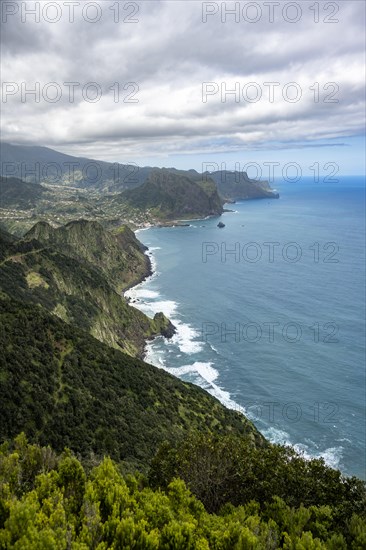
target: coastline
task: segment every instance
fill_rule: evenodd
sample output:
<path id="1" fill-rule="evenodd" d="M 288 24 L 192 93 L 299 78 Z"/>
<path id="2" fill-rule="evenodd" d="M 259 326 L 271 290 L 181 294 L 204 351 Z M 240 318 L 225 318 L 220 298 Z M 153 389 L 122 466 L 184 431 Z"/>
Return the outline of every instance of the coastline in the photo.
<path id="1" fill-rule="evenodd" d="M 217 385 L 215 361 L 209 364 L 200 361 L 210 361 L 210 359 L 201 359 L 194 354 L 189 358 L 191 351 L 180 351 L 188 359 L 177 366 L 172 360 L 174 356 L 166 353 L 166 351 L 171 352 L 173 348 L 180 347 L 179 338 L 173 337 L 172 346 L 156 336 L 145 340 L 143 355 L 143 360 L 158 368 L 162 368 L 179 379 L 183 379 L 200 387 L 218 399 L 226 408 L 242 413 L 248 421 L 252 422 L 265 440 L 274 444 L 281 444 L 288 445 L 308 459 L 317 458 L 323 458 L 329 466 L 339 469 L 342 456 L 335 453 L 333 447 L 322 449 L 315 449 L 308 447 L 308 444 L 301 439 L 295 439 L 284 432 L 278 433 L 269 425 L 265 429 L 257 424 L 251 413 L 235 402 L 229 392 Z M 149 274 L 137 283 L 131 286 L 129 290 L 136 289 L 136 303 L 130 303 L 151 317 L 151 306 L 158 300 L 166 300 L 171 303 L 172 298 L 154 296 L 151 295 L 161 288 L 151 287 L 143 288 L 144 284 L 148 284 L 151 279 L 159 275 L 155 258 L 154 250 L 159 249 L 159 241 L 147 239 L 150 247 L 145 249 L 145 253 L 149 261 L 150 269 Z M 180 314 L 178 303 L 178 311 L 173 307 L 170 314 L 165 313 L 175 323 L 176 315 L 182 324 L 177 329 L 181 328 L 184 322 L 187 326 L 187 321 Z M 136 238 L 146 228 L 141 228 L 134 231 Z M 151 229 L 157 226 L 152 226 L 146 229 Z M 166 343 L 170 348 L 165 349 Z M 166 357 L 171 358 L 165 362 Z M 198 377 L 198 382 L 194 380 Z"/>
<path id="2" fill-rule="evenodd" d="M 231 410 L 241 414 L 247 422 L 251 425 L 258 440 L 263 445 L 267 445 L 271 442 L 262 432 L 248 415 L 246 409 L 231 399 L 230 394 L 215 384 L 216 377 L 218 373 L 209 364 L 208 369 L 210 372 L 210 388 L 193 381 L 187 382 L 194 385 L 203 390 L 213 397 L 224 406 L 227 410 Z M 163 361 L 158 363 L 149 355 L 152 346 L 156 340 L 163 338 L 167 340 L 172 340 L 163 334 L 158 334 L 145 339 L 141 360 L 157 368 L 162 369 L 178 379 L 183 381 L 180 375 L 180 367 L 168 367 Z M 154 247 L 151 249 L 143 244 L 145 254 L 148 260 L 148 264 L 150 268 L 149 273 L 144 278 L 134 285 L 131 285 L 123 294 L 131 307 L 136 307 L 136 303 L 132 301 L 132 298 L 126 295 L 130 291 L 137 289 L 147 283 L 158 275 L 157 264 L 153 254 Z M 176 321 L 171 319 L 170 315 L 163 313 L 172 324 L 175 330 L 175 337 L 179 331 L 175 324 Z M 143 230 L 138 229 L 133 231 L 138 239 L 138 232 Z M 139 310 L 150 316 L 143 308 Z M 202 363 L 202 371 L 207 368 Z M 201 375 L 205 376 L 204 371 Z M 181 327 L 186 326 L 182 324 Z M 151 227 L 145 229 L 151 229 Z"/>
<path id="3" fill-rule="evenodd" d="M 125 293 L 137 286 L 146 280 L 154 274 L 152 263 L 150 257 L 147 252 L 149 251 L 145 248 L 143 251 L 145 259 L 146 264 L 145 266 L 145 270 L 133 281 L 125 287 L 123 287 L 121 291 L 123 296 L 125 297 Z M 133 232 L 136 234 L 136 231 Z"/>
<path id="4" fill-rule="evenodd" d="M 156 335 L 145 339 L 141 359 L 145 362 L 157 368 L 162 369 L 179 379 L 184 381 L 180 375 L 192 372 L 197 371 L 208 384 L 202 385 L 194 381 L 188 381 L 205 391 L 218 400 L 226 409 L 234 411 L 243 415 L 247 421 L 251 423 L 262 439 L 267 444 L 275 445 L 277 444 L 289 446 L 307 460 L 323 458 L 327 465 L 335 469 L 339 469 L 339 465 L 333 463 L 333 457 L 328 455 L 327 450 L 316 453 L 312 453 L 305 450 L 303 442 L 295 443 L 286 437 L 279 440 L 277 436 L 270 436 L 271 429 L 264 429 L 257 425 L 255 420 L 247 410 L 233 400 L 230 393 L 216 384 L 216 376 L 215 369 L 211 367 L 211 362 L 208 367 L 209 374 L 208 378 L 203 364 L 195 362 L 191 365 L 187 365 L 184 367 L 169 367 L 159 360 L 157 363 L 152 352 L 152 347 L 155 341 L 162 337 L 162 335 Z M 156 263 L 152 253 L 148 247 L 145 253 L 148 258 L 151 269 L 151 273 L 138 283 L 130 287 L 129 290 L 136 289 L 158 275 L 156 268 Z M 136 307 L 136 303 L 132 302 L 130 298 L 127 298 L 129 303 L 132 307 Z M 167 317 L 172 322 L 170 316 Z M 147 315 L 145 311 L 141 310 Z"/>
<path id="5" fill-rule="evenodd" d="M 211 362 L 208 367 L 209 375 L 204 372 L 205 368 L 204 364 L 197 363 L 199 372 L 202 370 L 202 377 L 210 388 L 209 389 L 203 385 L 193 382 L 196 385 L 209 393 L 221 402 L 228 410 L 234 410 L 243 414 L 248 421 L 252 421 L 244 408 L 233 400 L 228 392 L 216 385 L 215 381 L 218 374 L 215 369 L 211 369 Z M 146 284 L 158 275 L 157 264 L 153 254 L 154 247 L 151 249 L 141 243 L 144 248 L 144 252 L 149 262 L 150 269 L 149 273 L 135 284 L 130 286 L 123 294 L 125 298 L 132 307 L 136 307 L 146 315 L 152 318 L 155 312 L 147 312 L 143 307 L 139 309 L 138 304 L 142 305 L 144 303 L 138 298 L 133 298 L 127 294 L 135 290 L 137 291 Z M 162 368 L 179 379 L 181 379 L 179 375 L 180 367 L 166 367 L 161 361 L 158 365 L 152 357 L 151 351 L 151 345 L 158 339 L 166 336 L 158 334 L 145 339 L 145 343 L 143 352 L 142 359 L 150 364 L 152 364 L 158 368 Z M 163 312 L 177 330 L 176 334 L 179 339 L 179 327 L 183 330 L 188 326 L 191 328 L 189 324 L 170 318 L 175 312 L 175 306 L 173 306 L 171 312 Z M 133 231 L 138 239 L 138 232 L 150 229 L 157 226 L 152 226 L 148 228 L 138 229 Z M 186 353 L 188 358 L 190 351 L 181 350 L 182 354 Z M 188 340 L 194 337 L 194 330 L 192 335 L 188 335 Z M 198 343 L 190 341 L 189 344 L 196 344 Z M 263 438 L 266 439 L 264 435 L 260 432 Z"/>
<path id="6" fill-rule="evenodd" d="M 139 242 L 141 246 L 141 250 L 144 255 L 146 264 L 145 265 L 145 269 L 135 281 L 131 283 L 122 290 L 122 294 L 129 303 L 131 303 L 130 297 L 126 296 L 127 293 L 140 285 L 156 275 L 156 273 L 153 256 L 149 248 L 140 241 L 138 237 L 138 233 L 145 230 L 150 229 L 157 226 L 151 226 L 146 228 L 140 228 L 133 230 L 136 238 Z"/>
<path id="7" fill-rule="evenodd" d="M 139 233 L 145 231 L 156 228 L 181 227 L 190 227 L 191 223 L 184 222 L 202 222 L 214 218 L 219 218 L 223 214 L 232 213 L 236 213 L 236 210 L 224 209 L 221 215 L 213 214 L 202 218 L 182 219 L 174 221 L 170 221 L 163 224 L 151 224 L 147 226 L 131 229 L 139 243 L 146 259 L 146 271 L 134 282 L 130 284 L 122 290 L 122 295 L 130 306 L 139 309 L 136 305 L 136 298 L 133 298 L 127 294 L 136 289 L 150 280 L 157 276 L 156 261 L 153 255 L 152 250 L 139 239 Z M 244 408 L 230 399 L 223 399 L 216 396 L 223 405 L 232 410 L 240 412 L 249 419 Z M 151 363 L 148 358 L 149 352 L 149 346 L 158 338 L 162 336 L 166 338 L 163 334 L 158 334 L 145 339 L 145 342 L 141 358 L 145 361 Z M 170 314 L 163 312 L 166 318 L 171 322 L 175 329 L 178 329 L 171 318 Z M 153 314 L 140 309 L 148 317 L 153 318 Z M 219 393 L 226 393 L 225 391 L 218 388 Z"/>
<path id="8" fill-rule="evenodd" d="M 234 213 L 237 211 L 224 208 L 226 204 L 229 205 L 235 203 L 235 201 L 232 202 L 226 201 L 223 206 L 223 211 L 219 214 L 210 214 L 204 217 L 180 218 L 182 219 L 169 220 L 161 221 L 155 220 L 154 223 L 148 223 L 148 225 L 138 226 L 130 226 L 131 230 L 140 244 L 141 250 L 144 255 L 146 264 L 145 269 L 135 280 L 121 289 L 122 296 L 126 299 L 129 304 L 132 300 L 125 294 L 129 291 L 146 281 L 155 274 L 152 257 L 149 253 L 149 248 L 140 241 L 138 237 L 138 233 L 147 230 L 155 228 L 182 227 L 190 227 L 192 222 L 204 221 L 215 218 L 219 218 L 226 213 Z"/>

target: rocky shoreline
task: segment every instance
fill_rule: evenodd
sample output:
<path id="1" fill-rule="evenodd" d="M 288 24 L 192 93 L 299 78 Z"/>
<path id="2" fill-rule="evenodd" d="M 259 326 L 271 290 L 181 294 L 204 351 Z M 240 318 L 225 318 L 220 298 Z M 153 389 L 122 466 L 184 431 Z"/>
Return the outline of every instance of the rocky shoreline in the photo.
<path id="1" fill-rule="evenodd" d="M 176 328 L 170 320 L 163 312 L 159 312 L 154 315 L 153 320 L 157 329 L 156 333 L 149 337 L 146 337 L 144 346 L 139 355 L 142 360 L 146 353 L 146 344 L 161 335 L 168 339 L 173 337 L 176 332 Z M 148 248 L 139 241 L 145 257 L 145 263 L 146 269 L 132 282 L 123 290 L 123 296 L 127 302 L 132 307 L 134 307 L 134 303 L 126 295 L 127 291 L 139 285 L 154 275 L 153 265 L 150 257 L 148 253 Z"/>
<path id="2" fill-rule="evenodd" d="M 145 258 L 145 268 L 143 272 L 139 274 L 135 280 L 130 282 L 130 284 L 129 284 L 122 289 L 123 295 L 129 290 L 140 284 L 146 280 L 153 275 L 154 272 L 152 267 L 152 263 L 149 256 L 146 252 L 148 251 L 148 248 L 143 245 L 141 243 Z M 130 301 L 127 299 L 126 297 L 127 301 Z"/>

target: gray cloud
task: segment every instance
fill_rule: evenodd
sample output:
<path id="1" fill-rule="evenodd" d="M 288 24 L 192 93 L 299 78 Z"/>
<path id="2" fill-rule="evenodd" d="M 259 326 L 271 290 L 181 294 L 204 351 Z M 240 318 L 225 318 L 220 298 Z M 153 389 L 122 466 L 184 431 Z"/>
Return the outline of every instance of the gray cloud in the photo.
<path id="1" fill-rule="evenodd" d="M 356 1 L 320 2 L 320 23 L 314 23 L 313 2 L 298 2 L 303 15 L 297 23 L 286 22 L 281 14 L 288 2 L 282 2 L 272 24 L 261 2 L 262 18 L 256 23 L 248 23 L 241 17 L 237 24 L 231 16 L 224 24 L 219 13 L 202 22 L 202 3 L 177 1 L 138 2 L 137 23 L 122 22 L 131 11 L 130 3 L 120 2 L 120 22 L 114 22 L 112 7 L 116 2 L 99 2 L 102 16 L 99 22 L 89 23 L 81 17 L 82 3 L 75 10 L 75 22 L 68 21 L 68 10 L 63 1 L 57 1 L 62 17 L 57 23 L 50 23 L 41 16 L 39 24 L 30 17 L 23 23 L 20 17 L 22 2 L 18 2 L 19 12 L 2 23 L 2 81 L 32 88 L 38 81 L 41 91 L 48 82 L 57 82 L 63 96 L 54 104 L 41 95 L 38 103 L 29 94 L 23 103 L 19 91 L 2 104 L 2 139 L 16 143 L 27 143 L 53 146 L 69 152 L 109 159 L 127 151 L 131 158 L 165 152 L 211 152 L 225 141 L 225 151 L 235 151 L 237 147 L 257 148 L 299 143 L 316 145 L 319 140 L 361 135 L 364 125 L 364 3 Z M 202 82 L 214 82 L 229 89 L 239 83 L 241 95 L 237 104 L 231 95 L 222 103 L 220 92 L 202 101 Z M 290 82 L 297 82 L 303 93 L 297 104 L 283 100 L 282 89 Z M 242 89 L 250 82 L 258 82 L 263 94 L 259 102 L 251 103 L 243 98 Z M 87 101 L 80 91 L 89 82 L 97 82 L 102 92 L 102 98 L 95 103 Z M 329 81 L 338 84 L 337 103 L 323 102 L 332 89 L 322 89 Z M 130 81 L 138 84 L 137 103 L 126 103 L 132 88 L 122 89 Z M 338 23 L 326 23 L 330 4 L 339 5 Z M 279 82 L 274 103 L 270 102 L 265 82 Z M 74 102 L 70 104 L 66 82 L 79 82 Z M 314 90 L 309 89 L 315 82 L 319 83 L 320 102 L 314 103 Z M 115 102 L 114 91 L 109 88 L 119 82 L 119 101 Z M 248 3 L 240 2 L 241 11 Z M 28 7 L 33 7 L 35 2 L 27 2 Z"/>

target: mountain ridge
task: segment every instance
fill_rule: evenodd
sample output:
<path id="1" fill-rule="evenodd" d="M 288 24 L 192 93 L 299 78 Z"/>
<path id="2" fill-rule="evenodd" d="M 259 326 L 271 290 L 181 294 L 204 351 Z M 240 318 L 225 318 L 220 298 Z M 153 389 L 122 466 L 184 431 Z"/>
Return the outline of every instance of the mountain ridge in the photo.
<path id="1" fill-rule="evenodd" d="M 137 284 L 152 273 L 149 258 L 145 253 L 146 247 L 140 243 L 130 228 L 125 225 L 120 226 L 117 232 L 113 233 L 105 230 L 99 222 L 80 219 L 54 229 L 49 223 L 42 221 L 35 224 L 24 236 L 25 241 L 35 239 L 43 243 L 48 243 L 61 249 L 70 256 L 78 259 L 82 259 L 92 264 L 103 272 L 119 293 L 127 289 L 132 284 Z"/>
<path id="2" fill-rule="evenodd" d="M 155 218 L 165 220 L 186 219 L 219 215 L 223 212 L 223 203 L 218 194 L 215 183 L 211 180 L 198 182 L 184 175 L 175 173 L 165 169 L 155 169 L 149 175 L 145 183 L 134 189 L 124 191 L 114 199 L 114 203 L 125 202 L 132 207 L 147 212 Z"/>
<path id="3" fill-rule="evenodd" d="M 193 169 L 181 170 L 173 167 L 167 168 L 160 168 L 148 166 L 139 166 L 133 163 L 122 164 L 118 162 L 110 162 L 68 155 L 46 147 L 13 145 L 2 141 L 0 145 L 1 166 L 2 174 L 16 177 L 38 183 L 47 183 L 51 185 L 71 185 L 78 188 L 98 189 L 103 192 L 117 193 L 129 189 L 133 189 L 144 184 L 152 173 L 161 170 L 184 176 L 191 180 L 204 182 L 208 178 L 214 180 L 223 199 L 235 200 L 257 198 L 278 198 L 278 193 L 272 191 L 268 182 L 249 178 L 246 172 L 231 171 L 227 170 L 221 171 L 200 173 Z M 236 183 L 241 185 L 233 187 L 232 174 Z M 25 177 L 28 170 L 29 176 Z"/>
<path id="4" fill-rule="evenodd" d="M 246 200 L 265 198 L 279 198 L 279 193 L 271 188 L 269 182 L 265 180 L 256 180 L 249 178 L 246 172 L 217 171 L 215 172 L 202 174 L 203 177 L 210 177 L 217 185 L 218 190 L 221 196 L 228 199 L 229 201 Z"/>
<path id="5" fill-rule="evenodd" d="M 135 267 L 132 271 L 119 263 L 122 256 L 114 256 L 108 265 L 108 247 L 104 250 L 99 264 L 106 263 L 104 269 L 92 264 L 93 252 L 92 248 L 88 259 L 82 255 L 83 245 L 78 248 L 68 246 L 66 241 L 35 240 L 32 233 L 26 238 L 9 242 L 9 238 L 0 232 L 0 293 L 4 296 L 13 297 L 30 304 L 41 304 L 46 311 L 88 332 L 101 341 L 132 355 L 142 357 L 144 351 L 146 340 L 161 334 L 168 337 L 174 335 L 174 328 L 168 319 L 162 314 L 158 314 L 152 319 L 129 305 L 119 291 L 118 275 L 122 276 L 127 272 L 124 284 L 133 282 L 137 283 L 148 274 L 149 263 L 140 249 L 136 250 Z M 77 232 L 84 231 L 84 241 L 88 236 L 93 222 L 82 223 L 76 222 Z M 39 228 L 52 234 L 63 235 L 62 228 L 59 233 L 45 224 L 36 226 L 35 235 Z M 101 234 L 105 236 L 104 243 L 114 240 L 101 228 Z"/>

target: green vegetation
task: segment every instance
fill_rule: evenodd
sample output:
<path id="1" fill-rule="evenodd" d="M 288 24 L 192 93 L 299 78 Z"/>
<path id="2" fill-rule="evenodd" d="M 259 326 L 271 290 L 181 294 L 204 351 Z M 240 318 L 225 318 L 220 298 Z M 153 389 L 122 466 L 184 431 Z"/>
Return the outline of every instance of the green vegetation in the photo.
<path id="1" fill-rule="evenodd" d="M 122 218 L 132 224 L 198 217 L 222 212 L 222 202 L 213 179 L 225 181 L 224 187 L 217 181 L 221 196 L 235 198 L 275 197 L 268 185 L 250 180 L 245 173 L 238 183 L 234 173 L 213 173 L 206 179 L 194 171 L 144 169 L 142 186 L 102 199 L 97 195 L 86 198 L 80 190 L 65 190 L 62 201 L 56 206 L 56 191 L 18 180 L 0 180 L 0 193 L 4 192 L 2 209 L 4 225 L 32 229 L 20 240 L 0 228 L 0 519 L 0 550 L 107 550 L 171 550 L 363 550 L 366 546 L 366 483 L 326 466 L 322 459 L 307 461 L 291 448 L 269 444 L 242 414 L 229 410 L 207 392 L 139 360 L 146 339 L 157 334 L 172 335 L 172 325 L 161 312 L 152 320 L 128 305 L 119 293 L 148 274 L 150 267 L 143 248 L 129 228 L 121 223 Z M 45 222 L 33 224 L 49 207 L 58 221 L 57 229 Z M 63 220 L 86 211 L 94 221 L 81 219 L 60 227 L 59 212 Z M 104 179 L 100 187 L 118 190 L 134 186 Z M 51 162 L 53 151 L 41 147 L 43 161 Z M 92 187 L 80 171 L 76 185 Z M 96 219 L 115 229 L 109 233 Z M 107 162 L 101 177 L 107 177 Z M 11 145 L 8 154 L 16 154 Z"/>
<path id="2" fill-rule="evenodd" d="M 0 176 L 0 208 L 8 208 L 16 206 L 22 209 L 28 209 L 34 207 L 37 201 L 41 198 L 45 191 L 45 188 L 40 185 L 28 183 L 17 178 L 9 178 Z"/>
<path id="3" fill-rule="evenodd" d="M 132 231 L 125 225 L 120 226 L 115 234 L 105 230 L 98 222 L 79 220 L 54 229 L 50 224 L 43 222 L 38 223 L 25 235 L 24 240 L 30 240 L 35 239 L 44 244 L 51 246 L 66 255 L 74 259 L 86 261 L 101 272 L 115 288 L 119 292 L 141 280 L 151 272 L 148 258 L 144 253 L 146 249 L 137 239 Z"/>
<path id="4" fill-rule="evenodd" d="M 29 182 L 46 184 L 50 186 L 70 186 L 88 189 L 96 189 L 103 192 L 120 192 L 126 189 L 134 189 L 144 184 L 152 173 L 163 172 L 159 169 L 151 167 L 139 167 L 135 165 L 125 165 L 70 156 L 45 147 L 19 146 L 1 143 L 1 151 L 2 169 L 6 168 L 9 162 L 14 169 L 12 175 L 20 178 L 24 176 Z M 181 176 L 197 183 L 208 179 L 215 182 L 222 197 L 233 199 L 242 199 L 268 197 L 273 196 L 268 182 L 250 179 L 246 172 L 231 171 L 225 170 L 201 174 L 195 170 L 178 170 L 174 168 L 162 169 L 176 176 Z M 70 166 L 75 166 L 74 171 L 70 170 Z"/>
<path id="5" fill-rule="evenodd" d="M 366 543 L 366 484 L 355 478 L 347 478 L 318 460 L 307 461 L 290 448 L 268 444 L 244 415 L 227 409 L 203 390 L 105 345 L 85 333 L 47 313 L 40 307 L 2 298 L 0 302 L 0 346 L 3 351 L 0 358 L 0 440 L 5 442 L 0 448 L 0 549 L 144 549 L 176 549 L 263 550 L 281 548 L 289 550 L 362 550 Z"/>
<path id="6" fill-rule="evenodd" d="M 260 445 L 266 443 L 261 435 L 243 415 L 227 409 L 218 401 L 203 390 L 191 384 L 185 383 L 163 371 L 102 344 L 87 334 L 49 314 L 40 307 L 21 304 L 12 300 L 0 300 L 0 348 L 2 352 L 0 359 L 0 440 L 4 441 L 24 431 L 31 441 L 52 445 L 56 451 L 62 451 L 65 445 L 88 460 L 108 454 L 117 461 L 127 461 L 145 469 L 160 443 L 179 439 L 193 429 L 209 433 L 240 433 L 246 435 L 252 442 Z"/>
<path id="7" fill-rule="evenodd" d="M 125 203 L 132 208 L 145 211 L 158 220 L 169 220 L 188 219 L 222 214 L 222 201 L 218 195 L 215 183 L 208 179 L 204 182 L 198 182 L 178 172 L 165 169 L 154 169 L 149 175 L 145 183 L 137 188 L 125 191 L 115 198 L 114 202 Z"/>
<path id="8" fill-rule="evenodd" d="M 172 479 L 176 477 L 182 478 L 210 512 L 218 512 L 227 501 L 236 506 L 255 500 L 262 508 L 276 497 L 280 497 L 288 506 L 297 508 L 301 506 L 330 506 L 332 510 L 332 524 L 334 529 L 346 526 L 353 513 L 366 514 L 366 487 L 363 481 L 342 476 L 341 472 L 325 465 L 323 459 L 306 460 L 290 447 L 276 445 L 254 446 L 237 434 L 219 436 L 215 435 L 193 434 L 182 442 L 173 444 L 167 443 L 162 446 L 154 459 L 150 473 L 150 480 L 154 486 L 166 488 Z"/>
<path id="9" fill-rule="evenodd" d="M 104 343 L 135 356 L 142 356 L 145 340 L 159 334 L 172 335 L 172 327 L 168 320 L 161 314 L 152 319 L 130 306 L 120 294 L 122 288 L 139 281 L 150 272 L 149 261 L 143 253 L 142 246 L 127 227 L 116 236 L 106 231 L 96 222 L 78 221 L 55 230 L 46 223 L 38 223 L 25 238 L 20 240 L 9 240 L 9 236 L 0 230 L 0 292 L 4 295 L 15 298 L 26 303 L 39 304 L 49 312 L 58 316 L 67 322 L 85 330 Z"/>
<path id="10" fill-rule="evenodd" d="M 11 445 L 5 443 L 0 449 L 0 548 L 5 550 L 54 550 L 105 550 L 110 548 L 116 550 L 270 550 L 278 548 L 289 550 L 362 550 L 366 543 L 366 519 L 354 514 L 347 520 L 347 528 L 342 534 L 334 520 L 332 507 L 327 505 L 290 507 L 277 496 L 262 506 L 253 500 L 236 507 L 228 503 L 217 514 L 209 513 L 200 501 L 195 498 L 182 480 L 173 479 L 164 491 L 151 488 L 142 475 L 122 475 L 117 465 L 107 457 L 88 474 L 77 459 L 67 449 L 59 457 L 48 447 L 30 446 L 21 434 Z"/>
<path id="11" fill-rule="evenodd" d="M 82 157 L 77 157 L 65 154 L 46 147 L 14 145 L 1 142 L 0 147 L 1 163 L 0 168 L 3 175 L 8 175 L 7 170 L 11 171 L 11 175 L 20 178 L 25 179 L 31 183 L 39 183 L 51 186 L 71 186 L 75 188 L 97 189 L 104 193 L 109 190 L 118 191 L 137 186 L 145 180 L 151 168 L 95 160 Z"/>

